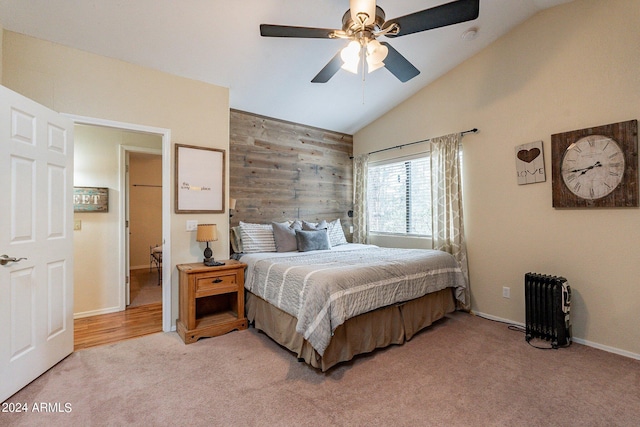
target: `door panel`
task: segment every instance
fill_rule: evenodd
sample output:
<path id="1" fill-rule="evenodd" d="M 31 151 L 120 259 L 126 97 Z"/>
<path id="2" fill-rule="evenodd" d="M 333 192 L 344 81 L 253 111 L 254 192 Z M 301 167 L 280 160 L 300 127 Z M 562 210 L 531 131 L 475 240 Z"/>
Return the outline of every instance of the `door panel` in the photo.
<path id="1" fill-rule="evenodd" d="M 23 241 L 32 241 L 35 237 L 35 228 L 33 214 L 34 212 L 33 207 L 34 201 L 32 197 L 35 193 L 35 161 L 15 156 L 10 156 L 11 185 L 10 198 L 9 203 L 13 203 L 14 207 L 10 210 L 11 218 L 11 243 L 17 243 Z"/>
<path id="2" fill-rule="evenodd" d="M 25 259 L 0 265 L 0 326 L 0 387 L 0 402 L 6 399 L 73 351 L 73 124 L 70 120 L 0 85 L 0 181 L 8 191 L 0 192 L 0 255 Z"/>
<path id="3" fill-rule="evenodd" d="M 47 339 L 51 339 L 60 333 L 64 333 L 67 329 L 66 314 L 66 304 L 65 285 L 67 272 L 64 261 L 51 262 L 48 266 L 47 282 L 48 288 L 48 305 L 47 309 L 48 315 L 48 331 Z"/>
<path id="4" fill-rule="evenodd" d="M 11 327 L 10 344 L 11 351 L 10 356 L 11 361 L 15 360 L 25 353 L 31 350 L 35 347 L 35 336 L 36 334 L 34 318 L 36 310 L 35 303 L 36 301 L 35 290 L 32 285 L 34 282 L 34 268 L 26 268 L 17 270 L 11 272 L 10 277 L 11 315 L 10 322 Z"/>

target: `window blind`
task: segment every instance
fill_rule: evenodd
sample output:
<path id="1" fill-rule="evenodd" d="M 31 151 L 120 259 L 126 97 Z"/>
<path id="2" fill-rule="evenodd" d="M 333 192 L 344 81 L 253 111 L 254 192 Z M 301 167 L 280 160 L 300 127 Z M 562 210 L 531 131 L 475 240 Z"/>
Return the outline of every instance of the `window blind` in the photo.
<path id="1" fill-rule="evenodd" d="M 368 166 L 368 195 L 369 228 L 370 232 L 410 235 L 431 236 L 430 162 L 427 156 L 413 159 Z"/>

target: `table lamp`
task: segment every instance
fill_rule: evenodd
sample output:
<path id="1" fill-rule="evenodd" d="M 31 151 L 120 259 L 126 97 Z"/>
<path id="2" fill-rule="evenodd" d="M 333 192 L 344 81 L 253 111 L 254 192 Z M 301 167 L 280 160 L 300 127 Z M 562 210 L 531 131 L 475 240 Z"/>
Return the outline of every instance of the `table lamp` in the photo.
<path id="1" fill-rule="evenodd" d="M 206 242 L 206 248 L 204 251 L 204 265 L 209 266 L 213 266 L 224 265 L 224 263 L 214 261 L 212 249 L 209 246 L 209 242 L 218 240 L 217 235 L 217 228 L 216 224 L 199 224 L 197 228 L 197 232 L 196 241 L 201 242 Z"/>

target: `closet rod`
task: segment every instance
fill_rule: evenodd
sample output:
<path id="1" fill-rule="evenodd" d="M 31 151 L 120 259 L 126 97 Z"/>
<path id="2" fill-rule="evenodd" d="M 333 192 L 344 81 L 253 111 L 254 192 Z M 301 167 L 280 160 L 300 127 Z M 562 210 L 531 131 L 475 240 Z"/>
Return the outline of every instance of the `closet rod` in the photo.
<path id="1" fill-rule="evenodd" d="M 161 185 L 153 185 L 137 184 L 133 184 L 133 187 L 157 187 L 161 188 L 163 186 Z"/>
<path id="2" fill-rule="evenodd" d="M 394 149 L 398 149 L 403 147 L 426 142 L 430 141 L 432 138 L 422 140 L 403 144 L 378 150 L 367 153 L 369 155 Z M 476 128 L 472 128 L 474 129 L 467 130 L 460 133 L 462 135 L 464 135 L 468 133 L 477 133 L 479 130 Z M 353 159 L 353 156 L 350 156 L 351 159 Z"/>

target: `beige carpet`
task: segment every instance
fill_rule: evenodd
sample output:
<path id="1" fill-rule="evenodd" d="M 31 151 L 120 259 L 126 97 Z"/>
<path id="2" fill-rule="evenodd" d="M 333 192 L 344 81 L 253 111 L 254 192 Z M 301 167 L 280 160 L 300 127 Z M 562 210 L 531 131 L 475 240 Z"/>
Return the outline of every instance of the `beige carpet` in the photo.
<path id="1" fill-rule="evenodd" d="M 509 330 L 506 325 L 460 313 L 456 313 L 416 336 L 403 346 L 394 346 L 357 359 L 323 374 L 297 361 L 293 355 L 253 328 L 184 345 L 175 333 L 162 333 L 114 344 L 76 352 L 7 401 L 11 402 L 68 404 L 70 411 L 59 413 L 0 414 L 0 425 L 51 426 L 152 425 L 255 426 L 640 426 L 640 362 L 576 344 L 561 350 L 537 350 L 526 344 L 522 333 Z"/>

